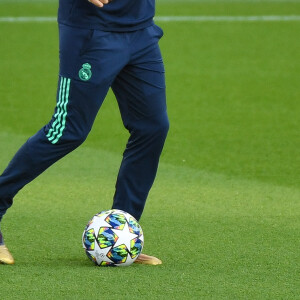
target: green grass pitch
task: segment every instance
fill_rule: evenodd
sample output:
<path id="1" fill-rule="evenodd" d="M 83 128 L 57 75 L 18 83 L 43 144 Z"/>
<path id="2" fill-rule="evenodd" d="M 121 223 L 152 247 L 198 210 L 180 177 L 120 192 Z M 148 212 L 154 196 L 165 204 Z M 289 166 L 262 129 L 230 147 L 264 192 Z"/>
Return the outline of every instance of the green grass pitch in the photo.
<path id="1" fill-rule="evenodd" d="M 290 299 L 300 299 L 300 247 L 300 177 L 299 138 L 300 118 L 300 54 L 300 21 L 208 22 L 158 22 L 166 34 L 160 42 L 166 66 L 168 103 L 171 128 L 162 157 L 157 179 L 150 194 L 141 222 L 145 235 L 145 253 L 156 255 L 163 260 L 163 266 L 153 267 L 135 265 L 125 268 L 96 268 L 86 257 L 81 247 L 81 235 L 87 221 L 100 210 L 110 208 L 117 172 L 128 134 L 123 128 L 115 99 L 111 92 L 105 101 L 90 135 L 84 145 L 52 167 L 21 191 L 2 222 L 3 233 L 7 244 L 16 259 L 15 266 L 0 266 L 0 298 L 5 299 Z M 0 166 L 1 172 L 20 145 L 50 119 L 55 106 L 58 63 L 57 27 L 55 23 L 0 23 Z M 216 1 L 179 1 L 157 0 L 157 16 L 223 16 L 300 15 L 300 1 Z M 57 1 L 12 1 L 0 0 L 0 16 L 56 16 Z"/>

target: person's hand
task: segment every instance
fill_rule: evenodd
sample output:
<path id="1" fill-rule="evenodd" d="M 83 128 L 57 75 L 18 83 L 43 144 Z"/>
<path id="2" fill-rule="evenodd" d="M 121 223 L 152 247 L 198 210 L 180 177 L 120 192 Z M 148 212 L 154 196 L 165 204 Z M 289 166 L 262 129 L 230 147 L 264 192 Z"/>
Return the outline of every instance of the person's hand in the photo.
<path id="1" fill-rule="evenodd" d="M 108 3 L 112 1 L 110 0 L 88 0 L 88 1 L 96 6 L 101 8 L 102 7 L 106 4 L 108 4 Z"/>

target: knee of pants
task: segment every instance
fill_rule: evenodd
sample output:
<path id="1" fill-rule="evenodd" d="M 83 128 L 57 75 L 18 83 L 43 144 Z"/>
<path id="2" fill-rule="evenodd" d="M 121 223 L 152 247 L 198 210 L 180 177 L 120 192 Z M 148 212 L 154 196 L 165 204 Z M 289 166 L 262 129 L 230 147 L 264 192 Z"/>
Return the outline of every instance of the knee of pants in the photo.
<path id="1" fill-rule="evenodd" d="M 51 133 L 51 129 L 47 131 L 47 128 L 45 131 L 46 136 L 49 142 L 53 144 L 53 145 L 58 144 L 68 144 L 69 147 L 75 148 L 82 144 L 86 139 L 90 131 L 85 128 L 81 128 L 77 126 L 68 126 L 67 128 L 58 135 L 52 132 Z"/>
<path id="2" fill-rule="evenodd" d="M 77 133 L 73 135 L 69 135 L 69 138 L 65 137 L 65 141 L 66 141 L 71 144 L 72 144 L 76 147 L 81 145 L 86 139 L 88 135 L 88 133 L 81 132 L 77 132 Z"/>
<path id="3" fill-rule="evenodd" d="M 153 129 L 156 133 L 165 139 L 169 130 L 169 120 L 167 116 L 168 115 L 165 115 L 163 116 L 157 120 L 155 125 Z"/>
<path id="4" fill-rule="evenodd" d="M 155 116 L 154 118 L 148 119 L 145 121 L 140 121 L 140 123 L 136 128 L 140 135 L 141 135 L 145 138 L 154 139 L 158 141 L 164 142 L 166 137 L 169 130 L 169 120 L 167 116 L 167 114 L 164 114 L 159 116 Z"/>

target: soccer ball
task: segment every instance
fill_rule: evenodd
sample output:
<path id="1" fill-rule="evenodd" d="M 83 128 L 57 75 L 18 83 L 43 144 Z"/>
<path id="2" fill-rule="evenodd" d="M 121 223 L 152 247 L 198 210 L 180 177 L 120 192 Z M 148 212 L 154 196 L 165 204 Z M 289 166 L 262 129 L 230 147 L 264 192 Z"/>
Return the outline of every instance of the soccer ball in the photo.
<path id="1" fill-rule="evenodd" d="M 144 237 L 142 229 L 135 218 L 128 213 L 121 210 L 113 209 L 112 210 L 102 211 L 94 216 L 88 223 L 83 233 L 82 239 L 83 247 L 89 259 L 99 266 L 127 266 L 133 263 L 137 258 L 141 252 L 144 244 Z"/>

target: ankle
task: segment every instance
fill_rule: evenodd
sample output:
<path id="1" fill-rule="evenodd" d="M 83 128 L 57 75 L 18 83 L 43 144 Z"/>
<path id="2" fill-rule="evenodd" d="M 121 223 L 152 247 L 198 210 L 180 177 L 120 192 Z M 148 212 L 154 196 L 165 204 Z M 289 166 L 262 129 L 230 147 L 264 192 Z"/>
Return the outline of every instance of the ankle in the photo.
<path id="1" fill-rule="evenodd" d="M 4 245 L 4 241 L 3 236 L 1 230 L 1 226 L 0 228 L 0 246 L 3 245 Z"/>

